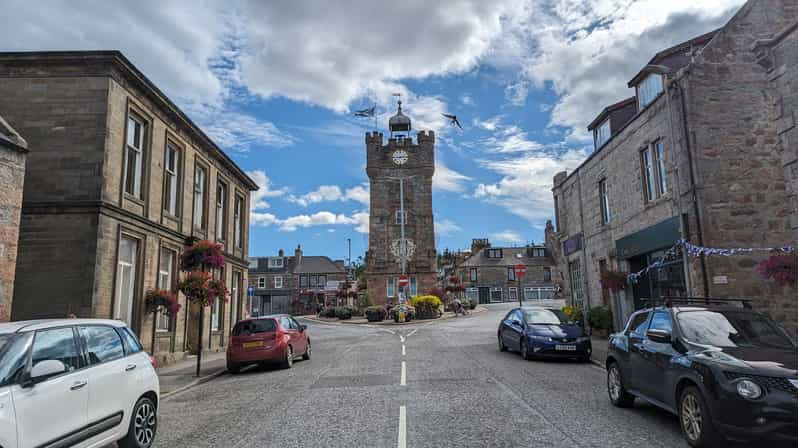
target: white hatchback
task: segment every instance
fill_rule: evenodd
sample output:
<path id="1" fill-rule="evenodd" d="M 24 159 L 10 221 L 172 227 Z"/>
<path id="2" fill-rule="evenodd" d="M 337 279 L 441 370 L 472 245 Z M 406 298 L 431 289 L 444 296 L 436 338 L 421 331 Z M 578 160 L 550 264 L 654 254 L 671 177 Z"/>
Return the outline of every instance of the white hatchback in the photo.
<path id="1" fill-rule="evenodd" d="M 150 357 L 142 348 L 137 338 L 122 322 L 98 319 L 61 319 L 5 323 L 0 324 L 0 448 L 65 447 L 100 447 L 116 441 L 123 448 L 147 448 L 152 445 L 157 427 L 157 408 L 159 401 L 159 382 Z"/>

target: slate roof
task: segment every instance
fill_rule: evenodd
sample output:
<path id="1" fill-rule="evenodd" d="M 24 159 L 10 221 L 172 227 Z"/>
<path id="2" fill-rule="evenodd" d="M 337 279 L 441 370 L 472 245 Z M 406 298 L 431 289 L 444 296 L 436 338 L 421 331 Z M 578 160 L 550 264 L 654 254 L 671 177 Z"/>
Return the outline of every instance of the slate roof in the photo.
<path id="1" fill-rule="evenodd" d="M 553 263 L 549 256 L 541 257 L 531 257 L 527 256 L 527 247 L 492 247 L 482 249 L 476 254 L 471 256 L 462 263 L 459 267 L 511 267 L 520 263 L 529 266 L 551 266 Z M 502 249 L 502 258 L 488 258 L 487 251 L 493 249 Z M 539 249 L 543 247 L 533 247 Z"/>
<path id="2" fill-rule="evenodd" d="M 27 152 L 28 144 L 20 134 L 15 131 L 13 127 L 0 116 L 0 145 L 16 151 Z"/>
<path id="3" fill-rule="evenodd" d="M 297 265 L 295 256 L 288 256 L 284 257 L 284 266 L 281 268 L 269 268 L 267 259 L 277 257 L 252 257 L 251 260 L 258 260 L 257 267 L 250 268 L 249 272 L 255 274 L 263 273 L 276 274 L 292 274 L 315 273 L 324 274 L 345 273 L 346 271 L 337 265 L 329 257 L 323 256 L 308 256 L 302 255 L 301 262 Z"/>

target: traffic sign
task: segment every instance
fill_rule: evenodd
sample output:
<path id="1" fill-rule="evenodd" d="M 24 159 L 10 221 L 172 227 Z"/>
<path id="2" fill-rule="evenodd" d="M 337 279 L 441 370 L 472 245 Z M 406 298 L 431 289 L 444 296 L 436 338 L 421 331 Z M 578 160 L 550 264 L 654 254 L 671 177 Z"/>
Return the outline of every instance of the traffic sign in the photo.
<path id="1" fill-rule="evenodd" d="M 254 288 L 251 286 L 249 286 L 248 289 L 248 294 L 251 298 L 254 294 Z"/>
<path id="2" fill-rule="evenodd" d="M 404 287 L 408 286 L 409 282 L 409 280 L 407 276 L 405 275 L 401 275 L 398 280 L 398 284 L 400 287 Z"/>
<path id="3" fill-rule="evenodd" d="M 526 274 L 526 270 L 527 270 L 525 265 L 518 263 L 520 264 L 515 265 L 514 267 L 515 275 L 518 277 L 522 277 Z"/>

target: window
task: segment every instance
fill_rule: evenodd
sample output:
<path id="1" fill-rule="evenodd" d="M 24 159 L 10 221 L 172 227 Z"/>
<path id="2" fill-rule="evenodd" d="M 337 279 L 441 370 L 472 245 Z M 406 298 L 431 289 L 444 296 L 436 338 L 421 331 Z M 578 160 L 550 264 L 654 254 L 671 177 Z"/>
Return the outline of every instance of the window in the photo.
<path id="1" fill-rule="evenodd" d="M 502 250 L 500 249 L 488 249 L 487 252 L 487 257 L 490 258 L 502 258 Z"/>
<path id="2" fill-rule="evenodd" d="M 642 159 L 644 183 L 644 188 L 646 192 L 646 200 L 650 202 L 657 198 L 657 191 L 655 187 L 655 177 L 653 155 L 650 147 L 642 150 Z"/>
<path id="3" fill-rule="evenodd" d="M 656 312 L 653 316 L 649 328 L 651 330 L 662 330 L 666 331 L 671 334 L 672 330 L 672 322 L 671 315 L 666 312 Z"/>
<path id="4" fill-rule="evenodd" d="M 574 305 L 581 307 L 583 303 L 584 297 L 583 293 L 582 274 L 581 268 L 579 260 L 574 261 L 569 263 L 570 278 L 572 297 Z"/>
<path id="5" fill-rule="evenodd" d="M 646 200 L 650 202 L 667 193 L 667 188 L 666 169 L 664 159 L 664 149 L 662 141 L 659 141 L 646 148 L 641 152 Z"/>
<path id="6" fill-rule="evenodd" d="M 547 281 L 551 281 L 551 268 L 547 267 L 545 267 L 543 273 L 543 280 L 549 282 Z"/>
<path id="7" fill-rule="evenodd" d="M 312 288 L 317 286 L 317 276 L 315 275 L 310 275 L 309 278 L 309 287 L 311 287 Z"/>
<path id="8" fill-rule="evenodd" d="M 662 75 L 651 73 L 637 86 L 638 94 L 638 109 L 641 110 L 656 99 L 659 94 L 662 93 L 664 87 Z"/>
<path id="9" fill-rule="evenodd" d="M 609 203 L 609 199 L 608 190 L 606 182 L 606 179 L 602 179 L 598 184 L 601 212 L 601 224 L 604 225 L 609 224 L 611 220 L 611 213 Z"/>
<path id="10" fill-rule="evenodd" d="M 274 279 L 274 287 L 277 289 L 283 288 L 283 277 L 281 276 L 275 276 Z"/>
<path id="11" fill-rule="evenodd" d="M 634 334 L 640 336 L 645 332 L 646 325 L 648 320 L 649 314 L 648 312 L 644 312 L 635 315 L 631 318 L 629 326 L 629 333 Z"/>
<path id="12" fill-rule="evenodd" d="M 524 290 L 524 300 L 537 300 L 538 298 L 538 292 L 535 288 L 529 287 L 525 287 Z"/>
<path id="13" fill-rule="evenodd" d="M 659 190 L 660 194 L 663 195 L 667 193 L 667 189 L 666 172 L 664 158 L 664 149 L 663 144 L 660 140 L 654 144 L 655 151 L 654 151 L 657 162 L 657 174 Z"/>
<path id="14" fill-rule="evenodd" d="M 117 278 L 114 318 L 122 321 L 129 325 L 132 325 L 133 305 L 137 280 L 138 240 L 123 235 L 120 239 L 118 252 Z"/>
<path id="15" fill-rule="evenodd" d="M 308 276 L 304 275 L 300 275 L 299 279 L 300 287 L 304 288 L 308 286 Z"/>
<path id="16" fill-rule="evenodd" d="M 392 277 L 388 277 L 387 282 L 387 297 L 391 298 L 395 297 L 396 294 L 395 289 L 395 279 Z"/>
<path id="17" fill-rule="evenodd" d="M 258 277 L 258 288 L 266 288 L 266 278 L 264 277 Z"/>
<path id="18" fill-rule="evenodd" d="M 411 277 L 409 280 L 409 297 L 415 297 L 417 294 L 417 281 L 416 277 Z"/>
<path id="19" fill-rule="evenodd" d="M 515 271 L 514 267 L 508 267 L 507 270 L 507 275 L 508 281 L 515 281 L 516 279 Z"/>
<path id="20" fill-rule="evenodd" d="M 280 320 L 280 327 L 285 330 L 293 329 L 293 325 L 290 319 L 286 317 L 282 317 L 278 320 Z"/>
<path id="21" fill-rule="evenodd" d="M 66 367 L 68 372 L 75 370 L 80 368 L 80 357 L 72 327 L 41 330 L 36 332 L 32 350 L 32 367 L 41 361 L 50 360 L 54 360 L 61 361 Z"/>
<path id="22" fill-rule="evenodd" d="M 279 257 L 277 258 L 269 258 L 269 265 L 268 263 L 269 268 L 281 268 L 284 266 L 284 262 L 283 258 Z"/>
<path id="23" fill-rule="evenodd" d="M 502 293 L 503 291 L 501 287 L 492 287 L 490 291 L 490 298 L 491 302 L 501 302 L 503 299 L 503 295 Z"/>
<path id="24" fill-rule="evenodd" d="M 517 288 L 515 287 L 510 287 L 508 291 L 509 293 L 509 299 L 512 301 L 514 301 L 518 299 L 517 292 Z"/>
<path id="25" fill-rule="evenodd" d="M 221 296 L 214 301 L 212 306 L 211 313 L 211 331 L 219 331 L 220 325 L 220 318 L 222 310 L 222 301 Z"/>
<path id="26" fill-rule="evenodd" d="M 610 120 L 606 119 L 601 125 L 594 129 L 594 141 L 595 149 L 597 150 L 603 146 L 611 137 Z"/>
<path id="27" fill-rule="evenodd" d="M 479 296 L 478 292 L 478 288 L 467 288 L 466 291 L 466 298 L 473 301 L 478 301 L 478 296 Z"/>
<path id="28" fill-rule="evenodd" d="M 327 282 L 326 275 L 319 275 L 318 278 L 317 286 L 320 288 L 322 288 L 326 287 Z"/>
<path id="29" fill-rule="evenodd" d="M 232 276 L 231 299 L 231 322 L 234 323 L 239 320 L 238 312 L 239 308 L 240 296 L 241 272 L 233 271 Z"/>
<path id="30" fill-rule="evenodd" d="M 530 252 L 530 253 L 532 257 L 541 258 L 546 256 L 545 249 L 543 248 L 532 248 Z"/>
<path id="31" fill-rule="evenodd" d="M 127 139 L 125 158 L 125 178 L 124 182 L 125 188 L 125 192 L 137 198 L 141 198 L 142 169 L 142 165 L 146 125 L 145 127 L 144 121 L 131 114 L 128 118 Z"/>
<path id="32" fill-rule="evenodd" d="M 273 319 L 259 319 L 247 321 L 237 323 L 233 329 L 232 334 L 234 336 L 247 336 L 260 333 L 273 332 L 277 329 L 276 321 Z"/>
<path id="33" fill-rule="evenodd" d="M 164 169 L 165 169 L 164 182 L 164 210 L 170 215 L 177 216 L 178 208 L 178 196 L 179 150 L 170 143 L 167 143 L 166 147 Z"/>
<path id="34" fill-rule="evenodd" d="M 130 354 L 137 353 L 143 351 L 141 344 L 137 337 L 133 334 L 129 328 L 125 327 L 123 328 L 119 328 L 119 332 L 121 335 L 125 343 L 125 348 L 126 354 Z"/>
<path id="35" fill-rule="evenodd" d="M 475 282 L 477 281 L 477 268 L 471 268 L 470 271 L 470 281 Z"/>
<path id="36" fill-rule="evenodd" d="M 173 289 L 173 274 L 174 268 L 175 252 L 171 250 L 162 248 L 161 251 L 159 264 L 158 283 L 158 289 L 170 291 Z M 156 331 L 166 332 L 170 330 L 171 318 L 166 310 L 160 310 L 156 318 Z"/>
<path id="37" fill-rule="evenodd" d="M 243 200 L 240 196 L 236 196 L 234 206 L 234 241 L 235 247 L 239 248 L 243 247 L 243 206 Z"/>
<path id="38" fill-rule="evenodd" d="M 395 214 L 395 224 L 407 224 L 407 212 L 405 211 L 397 210 Z"/>
<path id="39" fill-rule="evenodd" d="M 85 326 L 78 329 L 85 342 L 90 364 L 94 365 L 119 359 L 125 356 L 123 344 L 118 333 L 114 328 L 105 326 Z"/>
<path id="40" fill-rule="evenodd" d="M 205 229 L 205 212 L 206 190 L 206 172 L 204 168 L 198 165 L 195 167 L 194 188 L 194 228 Z"/>
<path id="41" fill-rule="evenodd" d="M 559 202 L 559 198 L 555 194 L 554 199 L 555 223 L 555 230 L 556 232 L 560 232 L 561 227 L 560 226 L 560 221 Z"/>
<path id="42" fill-rule="evenodd" d="M 216 230 L 216 239 L 223 242 L 226 238 L 227 213 L 226 210 L 227 204 L 227 186 L 222 183 L 217 184 L 216 197 L 216 218 L 215 222 Z"/>

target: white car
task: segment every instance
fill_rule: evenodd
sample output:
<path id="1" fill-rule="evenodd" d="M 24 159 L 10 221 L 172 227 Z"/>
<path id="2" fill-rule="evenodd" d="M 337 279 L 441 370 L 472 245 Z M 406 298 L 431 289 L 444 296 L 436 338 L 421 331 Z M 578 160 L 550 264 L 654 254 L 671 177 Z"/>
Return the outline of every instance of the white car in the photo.
<path id="1" fill-rule="evenodd" d="M 116 441 L 123 448 L 147 448 L 152 445 L 157 427 L 157 408 L 159 401 L 159 382 L 150 356 L 144 352 L 138 339 L 122 322 L 98 319 L 61 319 L 0 323 L 0 448 L 65 447 L 100 447 Z"/>

